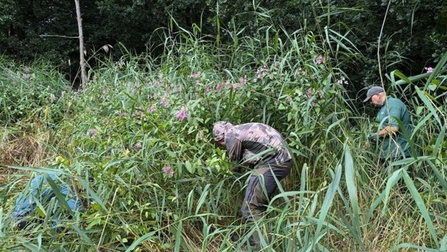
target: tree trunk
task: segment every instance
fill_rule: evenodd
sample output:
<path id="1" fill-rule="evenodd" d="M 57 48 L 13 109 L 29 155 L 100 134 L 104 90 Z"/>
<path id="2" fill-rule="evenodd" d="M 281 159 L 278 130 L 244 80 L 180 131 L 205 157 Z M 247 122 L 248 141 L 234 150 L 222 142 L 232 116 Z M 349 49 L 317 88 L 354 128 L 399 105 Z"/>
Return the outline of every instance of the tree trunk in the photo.
<path id="1" fill-rule="evenodd" d="M 84 41 L 82 25 L 82 20 L 80 7 L 79 0 L 75 0 L 76 11 L 77 15 L 78 30 L 79 36 L 79 46 L 80 58 L 81 78 L 81 82 L 80 86 L 82 89 L 86 83 L 86 78 L 87 80 L 86 73 L 86 68 L 84 54 Z"/>

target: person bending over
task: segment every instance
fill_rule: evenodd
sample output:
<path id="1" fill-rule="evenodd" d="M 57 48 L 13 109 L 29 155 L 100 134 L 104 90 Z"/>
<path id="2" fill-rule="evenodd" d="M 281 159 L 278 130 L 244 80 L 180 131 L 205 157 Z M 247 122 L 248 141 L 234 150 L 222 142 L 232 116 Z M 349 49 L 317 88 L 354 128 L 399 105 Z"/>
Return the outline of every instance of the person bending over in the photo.
<path id="1" fill-rule="evenodd" d="M 216 145 L 221 146 L 226 148 L 229 159 L 238 163 L 238 165 L 233 171 L 239 171 L 243 167 L 255 167 L 249 180 L 241 210 L 244 219 L 248 222 L 253 222 L 259 220 L 266 208 L 270 197 L 278 186 L 275 178 L 279 181 L 285 178 L 290 172 L 292 165 L 292 157 L 281 134 L 276 130 L 270 126 L 262 123 L 247 123 L 238 125 L 234 125 L 226 121 L 219 121 L 214 124 L 213 129 L 213 137 Z M 251 241 L 255 246 L 259 247 L 259 236 L 255 232 Z"/>

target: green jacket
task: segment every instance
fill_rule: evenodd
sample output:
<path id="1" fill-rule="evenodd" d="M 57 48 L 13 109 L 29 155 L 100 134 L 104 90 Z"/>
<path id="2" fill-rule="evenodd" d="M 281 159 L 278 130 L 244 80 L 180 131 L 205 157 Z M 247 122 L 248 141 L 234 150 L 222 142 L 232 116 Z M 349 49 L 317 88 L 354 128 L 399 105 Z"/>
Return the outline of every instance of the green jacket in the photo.
<path id="1" fill-rule="evenodd" d="M 379 124 L 379 131 L 387 126 L 394 126 L 399 127 L 399 131 L 393 136 L 389 137 L 385 137 L 381 139 L 381 148 L 382 146 L 381 157 L 383 159 L 396 159 L 410 156 L 410 147 L 407 140 L 411 137 L 412 133 L 412 127 L 410 123 L 410 116 L 407 108 L 405 104 L 400 100 L 396 98 L 391 97 L 387 97 L 386 101 L 380 109 L 377 115 L 377 120 Z"/>

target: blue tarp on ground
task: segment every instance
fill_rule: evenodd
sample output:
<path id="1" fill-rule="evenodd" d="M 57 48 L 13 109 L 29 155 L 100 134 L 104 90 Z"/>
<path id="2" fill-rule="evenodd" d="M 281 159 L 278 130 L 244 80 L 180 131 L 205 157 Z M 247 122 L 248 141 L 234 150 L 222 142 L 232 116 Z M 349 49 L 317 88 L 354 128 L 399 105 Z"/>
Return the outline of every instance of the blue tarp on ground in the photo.
<path id="1" fill-rule="evenodd" d="M 61 179 L 62 172 L 47 172 L 36 176 L 35 176 L 25 188 L 23 192 L 17 197 L 14 212 L 11 214 L 17 224 L 26 216 L 33 213 L 36 209 L 38 201 L 44 207 L 50 200 L 56 197 L 56 203 L 59 207 L 63 207 L 57 200 L 56 194 L 52 188 L 56 185 L 63 196 L 64 196 L 68 206 L 72 212 L 79 211 L 80 203 L 75 194 L 71 191 L 69 183 Z M 58 215 L 53 217 L 53 225 L 57 225 Z"/>

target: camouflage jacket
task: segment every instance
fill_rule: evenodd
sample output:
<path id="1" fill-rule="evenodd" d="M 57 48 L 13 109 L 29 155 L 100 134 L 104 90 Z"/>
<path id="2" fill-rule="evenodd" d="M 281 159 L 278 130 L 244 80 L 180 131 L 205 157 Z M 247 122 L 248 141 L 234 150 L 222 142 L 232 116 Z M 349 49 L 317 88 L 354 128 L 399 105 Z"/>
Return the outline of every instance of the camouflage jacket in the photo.
<path id="1" fill-rule="evenodd" d="M 281 164 L 290 160 L 291 160 L 291 155 L 287 148 L 285 147 L 283 138 L 279 132 L 273 128 L 265 124 L 259 123 L 248 123 L 237 125 L 228 130 L 225 136 L 225 141 L 228 154 L 230 160 L 242 163 L 253 164 L 260 162 L 260 164 Z"/>

